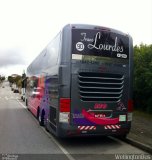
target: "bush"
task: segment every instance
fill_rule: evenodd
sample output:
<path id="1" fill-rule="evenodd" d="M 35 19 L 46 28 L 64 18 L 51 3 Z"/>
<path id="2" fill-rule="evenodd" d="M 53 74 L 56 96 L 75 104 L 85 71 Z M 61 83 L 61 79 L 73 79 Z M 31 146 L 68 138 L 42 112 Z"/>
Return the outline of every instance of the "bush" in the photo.
<path id="1" fill-rule="evenodd" d="M 144 111 L 148 111 L 146 112 L 152 113 L 152 45 L 145 45 L 141 44 L 140 46 L 135 46 L 134 49 L 134 96 L 135 108 Z"/>
<path id="2" fill-rule="evenodd" d="M 147 103 L 147 112 L 151 114 L 152 114 L 152 97 L 150 98 L 149 99 Z"/>

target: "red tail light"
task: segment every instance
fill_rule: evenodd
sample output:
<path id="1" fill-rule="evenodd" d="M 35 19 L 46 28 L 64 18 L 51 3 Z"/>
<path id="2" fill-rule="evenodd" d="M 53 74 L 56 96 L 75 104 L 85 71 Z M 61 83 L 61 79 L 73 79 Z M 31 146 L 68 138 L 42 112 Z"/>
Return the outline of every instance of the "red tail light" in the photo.
<path id="1" fill-rule="evenodd" d="M 60 98 L 60 112 L 70 112 L 70 108 L 71 100 L 70 98 Z"/>
<path id="2" fill-rule="evenodd" d="M 133 100 L 128 100 L 128 112 L 133 112 Z"/>

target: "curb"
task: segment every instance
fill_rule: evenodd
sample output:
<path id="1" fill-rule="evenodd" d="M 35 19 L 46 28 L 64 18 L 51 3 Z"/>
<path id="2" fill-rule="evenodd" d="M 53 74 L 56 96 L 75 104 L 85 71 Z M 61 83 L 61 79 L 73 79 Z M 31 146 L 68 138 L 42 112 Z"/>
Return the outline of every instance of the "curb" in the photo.
<path id="1" fill-rule="evenodd" d="M 152 154 L 152 148 L 151 147 L 147 145 L 137 141 L 131 138 L 128 138 L 128 137 L 122 141 L 128 142 L 127 143 L 132 145 L 138 148 L 143 150 L 144 151 L 149 152 L 147 153 Z"/>

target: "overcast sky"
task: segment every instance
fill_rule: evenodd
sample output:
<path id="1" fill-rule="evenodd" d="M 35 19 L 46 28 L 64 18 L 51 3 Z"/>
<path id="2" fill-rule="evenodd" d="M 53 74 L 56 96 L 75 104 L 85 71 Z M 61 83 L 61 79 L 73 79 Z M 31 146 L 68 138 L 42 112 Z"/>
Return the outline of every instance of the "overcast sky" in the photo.
<path id="1" fill-rule="evenodd" d="M 142 43 L 147 44 L 152 44 L 152 0 L 0 0 L 0 75 L 21 74 L 25 70 L 30 63 L 62 28 L 65 25 L 69 23 L 75 23 L 92 24 L 114 28 L 130 34 L 133 38 L 134 42 L 134 45 Z"/>

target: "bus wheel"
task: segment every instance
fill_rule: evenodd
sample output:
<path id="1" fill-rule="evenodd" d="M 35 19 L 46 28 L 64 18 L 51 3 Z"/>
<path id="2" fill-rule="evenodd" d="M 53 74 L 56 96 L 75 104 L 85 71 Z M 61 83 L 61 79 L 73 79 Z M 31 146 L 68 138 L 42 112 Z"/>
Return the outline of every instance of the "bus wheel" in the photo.
<path id="1" fill-rule="evenodd" d="M 27 110 L 30 111 L 29 107 L 28 106 L 28 100 L 26 99 L 25 103 L 27 107 Z"/>
<path id="2" fill-rule="evenodd" d="M 36 117 L 38 121 L 39 119 L 40 111 L 39 106 L 37 110 L 37 114 Z"/>
<path id="3" fill-rule="evenodd" d="M 43 110 L 41 114 L 39 114 L 39 122 L 40 126 L 44 126 L 44 116 L 45 114 Z"/>
<path id="4" fill-rule="evenodd" d="M 127 134 L 122 135 L 118 136 L 119 139 L 124 140 L 127 138 Z"/>
<path id="5" fill-rule="evenodd" d="M 48 124 L 48 122 L 49 121 L 45 120 L 44 125 L 46 131 L 49 132 L 48 127 L 47 128 Z"/>

